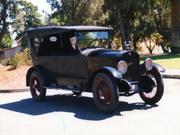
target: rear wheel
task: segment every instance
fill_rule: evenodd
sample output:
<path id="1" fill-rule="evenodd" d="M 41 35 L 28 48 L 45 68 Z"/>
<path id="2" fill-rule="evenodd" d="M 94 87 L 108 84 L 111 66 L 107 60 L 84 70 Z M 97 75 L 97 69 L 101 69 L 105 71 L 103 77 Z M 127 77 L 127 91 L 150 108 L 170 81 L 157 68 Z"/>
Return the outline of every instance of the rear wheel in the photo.
<path id="1" fill-rule="evenodd" d="M 30 77 L 30 89 L 33 100 L 38 102 L 39 101 L 43 101 L 45 99 L 46 93 L 46 88 L 43 88 L 44 84 L 43 78 L 41 74 L 42 73 L 36 72 L 38 71 L 33 71 Z"/>
<path id="2" fill-rule="evenodd" d="M 93 81 L 93 98 L 96 105 L 98 109 L 104 112 L 109 113 L 113 112 L 117 107 L 118 105 L 119 100 L 118 89 L 117 85 L 114 79 L 109 76 L 106 74 L 102 73 L 98 73 L 95 77 Z"/>
<path id="3" fill-rule="evenodd" d="M 153 105 L 154 104 L 158 102 L 162 98 L 164 91 L 164 85 L 163 80 L 159 72 L 156 68 L 153 68 L 152 71 L 149 72 L 145 75 L 149 78 L 148 81 L 142 83 L 145 85 L 146 85 L 146 87 L 142 86 L 142 88 L 143 88 L 139 94 L 140 94 L 140 96 L 145 103 Z M 152 80 L 155 83 L 151 83 Z"/>

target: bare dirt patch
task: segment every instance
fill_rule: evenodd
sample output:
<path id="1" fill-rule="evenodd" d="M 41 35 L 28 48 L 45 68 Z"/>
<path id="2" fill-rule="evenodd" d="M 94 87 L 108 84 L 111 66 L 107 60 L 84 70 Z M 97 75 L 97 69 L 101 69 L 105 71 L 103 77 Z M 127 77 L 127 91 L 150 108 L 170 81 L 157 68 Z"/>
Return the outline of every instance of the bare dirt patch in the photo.
<path id="1" fill-rule="evenodd" d="M 16 69 L 14 70 L 10 68 L 12 67 L 4 66 L 0 65 L 0 90 L 18 90 L 29 89 L 26 86 L 26 75 L 27 71 L 29 68 L 29 66 L 23 66 L 19 67 Z"/>

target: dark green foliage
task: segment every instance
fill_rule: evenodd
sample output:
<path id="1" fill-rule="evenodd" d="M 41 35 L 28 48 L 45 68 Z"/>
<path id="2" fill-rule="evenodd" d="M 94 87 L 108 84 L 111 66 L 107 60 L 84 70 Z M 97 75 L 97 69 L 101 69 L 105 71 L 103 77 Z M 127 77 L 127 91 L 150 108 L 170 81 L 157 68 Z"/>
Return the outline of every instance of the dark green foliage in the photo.
<path id="1" fill-rule="evenodd" d="M 50 25 L 83 25 L 83 24 L 87 25 L 91 25 L 104 24 L 106 16 L 103 11 L 102 8 L 103 2 L 104 4 L 104 0 L 64 0 L 47 0 L 47 1 L 51 6 L 51 7 L 54 12 L 49 16 L 49 20 L 48 21 Z"/>
<path id="2" fill-rule="evenodd" d="M 2 49 L 6 48 L 10 48 L 13 42 L 13 41 L 10 35 L 8 34 L 4 34 L 2 39 L 0 43 L 0 48 Z"/>
<path id="3" fill-rule="evenodd" d="M 168 50 L 167 45 L 170 40 L 170 31 L 169 33 L 170 27 L 169 23 L 170 21 L 170 6 L 168 2 L 168 0 L 165 1 L 161 0 L 156 1 L 152 0 L 145 0 L 147 1 L 141 0 L 120 0 L 122 1 L 116 0 L 105 0 L 105 7 L 104 5 L 105 10 L 109 12 L 110 15 L 108 23 L 114 27 L 117 33 L 121 34 L 122 40 L 122 46 L 125 41 L 131 41 L 132 44 L 134 49 L 137 50 L 138 48 L 137 43 L 147 37 L 156 32 L 160 33 L 163 37 L 164 41 L 161 46 L 166 53 Z M 161 9 L 163 10 L 158 10 Z"/>
<path id="4" fill-rule="evenodd" d="M 1 0 L 0 3 L 0 48 L 12 47 L 11 46 L 11 40 L 9 35 L 10 31 L 9 33 L 9 27 L 11 24 L 13 19 L 15 18 L 17 9 L 17 0 Z"/>
<path id="5" fill-rule="evenodd" d="M 51 6 L 53 12 L 47 16 L 46 24 L 49 25 L 103 25 L 107 26 L 108 25 L 113 27 L 115 31 L 112 33 L 115 37 L 115 42 L 118 42 L 118 47 L 122 45 L 123 49 L 125 49 L 125 41 L 130 41 L 136 51 L 140 41 L 142 41 L 147 37 L 154 33 L 159 33 L 163 38 L 163 42 L 159 45 L 162 47 L 163 51 L 167 53 L 169 50 L 171 42 L 171 19 L 170 0 L 90 0 L 46 0 Z M 31 27 L 37 27 L 43 25 L 41 19 L 41 15 L 36 11 L 38 11 L 37 7 L 33 5 L 33 3 L 22 0 L 0 0 L 0 13 L 2 14 L 0 17 L 0 48 L 8 47 L 12 44 L 6 36 L 10 34 L 9 26 L 13 26 L 13 30 L 17 35 L 17 39 L 22 41 L 22 46 L 27 47 L 27 41 L 25 37 L 23 32 L 27 29 Z M 7 40 L 5 45 L 2 41 L 3 37 Z M 175 3 L 176 0 L 173 0 L 172 3 Z M 177 46 L 177 42 L 175 45 Z M 8 21 L 11 20 L 11 22 Z"/>
<path id="6" fill-rule="evenodd" d="M 27 2 L 23 0 L 20 0 L 22 1 L 18 1 L 20 2 L 18 3 L 21 8 L 18 9 L 16 17 L 13 24 L 14 31 L 17 35 L 16 40 L 19 40 L 21 43 L 22 47 L 27 47 L 27 38 L 24 32 L 26 30 L 32 27 L 37 27 L 42 25 L 42 22 L 40 18 L 42 16 L 38 13 L 38 9 L 36 5 L 35 7 L 31 2 Z"/>
<path id="7" fill-rule="evenodd" d="M 26 2 L 25 0 L 1 0 L 0 3 L 0 44 L 0 48 L 7 48 L 12 46 L 12 32 L 17 34 L 17 39 L 21 39 L 24 34 L 23 31 L 31 27 L 36 27 L 42 25 L 40 17 L 42 16 L 37 12 L 38 10 L 39 9 L 30 2 Z M 22 40 L 23 43 L 24 42 L 26 41 L 23 41 L 24 37 Z M 11 30 L 10 28 L 11 26 Z M 25 45 L 24 43 L 23 45 Z"/>

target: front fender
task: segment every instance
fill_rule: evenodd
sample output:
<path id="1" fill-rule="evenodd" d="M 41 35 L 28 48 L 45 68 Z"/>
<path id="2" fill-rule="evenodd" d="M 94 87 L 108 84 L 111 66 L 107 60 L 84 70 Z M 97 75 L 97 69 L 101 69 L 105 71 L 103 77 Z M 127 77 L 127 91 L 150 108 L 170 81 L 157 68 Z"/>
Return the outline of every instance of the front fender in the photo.
<path id="1" fill-rule="evenodd" d="M 166 71 L 165 68 L 164 68 L 160 65 L 156 63 L 153 63 L 153 68 L 157 69 L 158 71 L 164 73 Z M 140 66 L 141 71 L 140 69 L 141 73 L 142 74 L 147 71 L 145 68 L 145 64 L 144 63 L 140 65 Z"/>
<path id="2" fill-rule="evenodd" d="M 118 71 L 118 70 L 112 67 L 111 67 L 105 66 L 107 67 L 103 67 L 94 72 L 89 79 L 88 90 L 89 91 L 91 91 L 92 87 L 92 84 L 95 76 L 99 73 L 103 73 L 107 74 L 113 78 L 113 79 L 118 80 L 122 80 L 123 77 L 121 73 L 119 72 Z"/>
<path id="3" fill-rule="evenodd" d="M 153 66 L 159 70 L 157 71 L 164 73 L 166 71 L 165 68 L 160 65 L 156 63 L 154 63 Z"/>
<path id="4" fill-rule="evenodd" d="M 115 78 L 118 79 L 122 79 L 123 77 L 121 73 L 116 69 L 112 67 L 106 67 L 108 66 L 104 67 L 98 70 L 97 72 L 99 73 L 100 72 L 104 72 L 111 75 Z"/>

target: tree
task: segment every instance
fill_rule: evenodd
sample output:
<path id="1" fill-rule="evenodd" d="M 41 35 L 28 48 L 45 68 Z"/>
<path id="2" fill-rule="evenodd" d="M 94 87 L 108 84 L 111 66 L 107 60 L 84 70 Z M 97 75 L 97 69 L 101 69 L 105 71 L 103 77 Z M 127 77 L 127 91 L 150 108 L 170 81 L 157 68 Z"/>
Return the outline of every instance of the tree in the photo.
<path id="1" fill-rule="evenodd" d="M 1 42 L 3 41 L 2 40 L 8 39 L 7 38 L 7 37 L 9 34 L 9 28 L 12 23 L 12 20 L 15 18 L 17 9 L 17 0 L 1 0 L 0 3 L 0 49 L 1 47 L 1 46 L 5 46 L 1 44 L 5 44 Z"/>
<path id="2" fill-rule="evenodd" d="M 11 37 L 7 32 L 5 35 L 4 33 L 1 43 L 1 47 L 0 48 L 3 48 L 1 49 L 6 48 L 10 48 L 13 42 L 12 38 Z"/>
<path id="3" fill-rule="evenodd" d="M 18 9 L 16 15 L 16 17 L 13 23 L 13 25 L 14 31 L 17 35 L 16 39 L 18 40 L 21 39 L 21 45 L 24 47 L 28 46 L 27 45 L 27 40 L 25 36 L 24 38 L 24 31 L 32 27 L 42 26 L 42 22 L 40 18 L 42 16 L 38 13 L 38 9 L 36 5 L 35 7 L 31 2 L 28 2 L 24 0 L 20 0 L 18 3 Z"/>
<path id="4" fill-rule="evenodd" d="M 21 37 L 24 31 L 25 30 L 31 27 L 35 27 L 41 25 L 40 14 L 38 14 L 37 10 L 38 10 L 36 6 L 35 6 L 31 3 L 24 0 L 1 0 L 0 3 L 0 48 L 2 48 L 11 47 L 12 41 L 11 35 L 12 33 L 12 28 L 14 33 L 15 32 L 18 36 L 17 36 L 18 38 Z"/>
<path id="5" fill-rule="evenodd" d="M 139 27 L 143 26 L 144 28 L 143 30 L 141 27 L 141 29 L 137 31 L 136 30 L 134 34 L 138 36 L 139 34 L 135 34 L 137 33 L 141 33 L 140 34 L 139 38 L 141 36 L 142 38 L 149 37 L 154 33 L 158 33 L 162 36 L 162 40 L 161 44 L 159 44 L 164 52 L 167 53 L 169 52 L 169 45 L 171 38 L 170 27 L 170 5 L 166 2 L 163 0 L 155 0 L 157 1 L 152 1 L 151 5 L 145 6 L 147 7 L 143 10 L 139 12 L 141 12 L 141 14 L 139 17 L 140 23 Z M 136 28 L 137 27 L 132 27 L 132 29 Z M 143 13 L 145 10 L 145 14 Z"/>
<path id="6" fill-rule="evenodd" d="M 123 49 L 125 49 L 125 41 L 131 41 L 135 50 L 138 49 L 137 44 L 141 39 L 149 36 L 153 33 L 156 32 L 160 32 L 167 44 L 168 40 L 169 42 L 169 37 L 168 39 L 166 35 L 171 36 L 167 34 L 167 31 L 170 25 L 167 19 L 171 19 L 170 18 L 164 17 L 165 11 L 166 10 L 170 8 L 167 6 L 169 1 L 167 0 L 148 0 L 144 1 L 138 0 L 120 0 L 122 1 L 114 0 L 105 0 L 105 9 L 109 11 L 110 16 L 109 20 L 109 24 L 113 25 L 113 26 L 121 36 L 122 44 Z M 155 16 L 156 12 L 154 11 L 158 11 L 158 15 Z M 160 19 L 156 22 L 155 24 L 155 19 Z M 165 50 L 165 48 L 162 44 L 163 49 Z M 160 8 L 164 10 L 159 11 Z M 163 25 L 163 29 L 161 29 L 162 27 Z"/>
<path id="7" fill-rule="evenodd" d="M 132 22 L 134 22 L 136 14 L 139 10 L 139 9 L 143 9 L 147 4 L 144 3 L 149 1 L 137 0 L 120 0 L 122 1 L 116 0 L 105 0 L 105 6 L 104 6 L 106 11 L 108 11 L 110 18 L 109 23 L 113 25 L 113 26 L 116 30 L 116 32 L 120 34 L 122 46 L 123 49 L 126 49 L 125 41 L 130 41 L 130 32 L 132 24 Z M 134 39 L 136 39 L 135 37 Z M 137 39 L 139 39 L 138 37 Z M 114 22 L 116 23 L 113 23 Z"/>
<path id="8" fill-rule="evenodd" d="M 77 0 L 47 0 L 48 3 L 50 3 L 51 7 L 54 12 L 49 16 L 49 20 L 50 24 L 61 25 L 81 25 L 86 24 L 86 25 L 90 24 L 94 25 L 99 24 L 103 24 L 106 17 L 106 16 L 103 12 L 102 8 L 101 8 L 104 2 L 102 1 L 104 0 Z"/>
<path id="9" fill-rule="evenodd" d="M 15 32 L 18 34 L 22 33 L 25 30 L 29 29 L 31 27 L 36 27 L 42 25 L 42 22 L 40 18 L 42 16 L 38 13 L 38 9 L 36 5 L 35 7 L 31 2 L 28 2 L 24 0 L 20 0 L 18 4 L 19 5 L 18 8 L 16 17 L 13 24 L 14 29 L 14 33 Z"/>
<path id="10" fill-rule="evenodd" d="M 172 9 L 171 13 L 172 29 L 172 49 L 171 47 L 172 53 L 180 53 L 180 0 L 171 0 L 171 11 Z"/>
<path id="11" fill-rule="evenodd" d="M 145 9 L 147 13 L 146 16 L 148 17 L 144 20 L 148 20 L 148 22 L 151 22 L 151 26 L 150 24 L 148 27 L 149 30 L 145 30 L 150 34 L 145 34 L 145 36 L 149 36 L 153 33 L 158 33 L 162 35 L 163 37 L 163 41 L 160 45 L 165 53 L 169 52 L 168 45 L 170 41 L 170 6 L 168 2 L 168 0 L 153 0 L 155 1 L 151 1 L 151 3 Z M 143 25 L 145 24 L 143 23 L 142 23 Z"/>
<path id="12" fill-rule="evenodd" d="M 153 33 L 142 40 L 144 41 L 146 47 L 147 47 L 148 50 L 151 55 L 156 46 L 158 46 L 163 42 L 163 38 L 162 35 L 161 35 L 158 33 Z"/>

